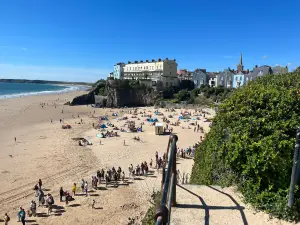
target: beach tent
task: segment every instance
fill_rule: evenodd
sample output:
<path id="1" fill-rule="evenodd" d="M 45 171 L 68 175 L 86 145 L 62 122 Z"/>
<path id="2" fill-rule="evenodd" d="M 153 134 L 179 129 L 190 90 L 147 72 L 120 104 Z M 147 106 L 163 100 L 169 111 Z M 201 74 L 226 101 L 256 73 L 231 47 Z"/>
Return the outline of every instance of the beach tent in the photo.
<path id="1" fill-rule="evenodd" d="M 178 119 L 180 120 L 183 119 L 182 115 L 181 117 L 180 115 Z"/>
<path id="2" fill-rule="evenodd" d="M 116 113 L 112 113 L 112 116 L 118 116 L 118 114 Z"/>
<path id="3" fill-rule="evenodd" d="M 164 132 L 163 123 L 156 123 L 155 126 L 155 133 L 156 135 L 160 135 L 164 134 Z"/>

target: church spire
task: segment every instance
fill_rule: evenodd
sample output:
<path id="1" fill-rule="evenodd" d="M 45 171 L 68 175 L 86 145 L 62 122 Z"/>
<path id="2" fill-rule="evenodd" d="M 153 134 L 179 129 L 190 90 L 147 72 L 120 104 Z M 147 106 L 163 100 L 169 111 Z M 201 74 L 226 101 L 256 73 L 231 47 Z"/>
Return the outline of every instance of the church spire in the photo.
<path id="1" fill-rule="evenodd" d="M 238 72 L 243 71 L 244 68 L 243 63 L 242 54 L 241 52 L 240 58 L 239 65 L 238 63 L 237 70 Z"/>
<path id="2" fill-rule="evenodd" d="M 242 56 L 242 52 L 240 56 L 240 60 L 239 64 L 242 65 L 243 65 Z"/>

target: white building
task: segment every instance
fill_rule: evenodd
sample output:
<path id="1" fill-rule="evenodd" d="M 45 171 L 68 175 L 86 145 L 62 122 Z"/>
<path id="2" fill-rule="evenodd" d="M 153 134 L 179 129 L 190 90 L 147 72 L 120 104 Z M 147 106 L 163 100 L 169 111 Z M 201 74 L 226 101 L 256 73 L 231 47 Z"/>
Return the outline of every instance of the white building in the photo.
<path id="1" fill-rule="evenodd" d="M 177 86 L 179 81 L 178 82 L 177 71 L 177 64 L 175 59 L 170 61 L 167 57 L 165 60 L 158 59 L 157 61 L 153 60 L 149 61 L 150 60 L 146 60 L 145 62 L 141 60 L 140 62 L 136 61 L 132 63 L 130 61 L 129 63 L 124 65 L 124 79 L 143 80 L 147 80 L 152 81 L 152 85 L 155 86 L 158 81 L 162 82 L 164 86 Z"/>

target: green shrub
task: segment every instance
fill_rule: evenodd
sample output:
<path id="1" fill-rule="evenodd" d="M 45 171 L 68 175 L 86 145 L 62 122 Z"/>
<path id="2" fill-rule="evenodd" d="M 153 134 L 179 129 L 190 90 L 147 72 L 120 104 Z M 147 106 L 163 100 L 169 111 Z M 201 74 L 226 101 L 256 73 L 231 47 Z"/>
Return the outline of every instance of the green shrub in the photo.
<path id="1" fill-rule="evenodd" d="M 190 94 L 188 90 L 186 89 L 182 90 L 181 90 L 175 95 L 178 102 L 185 101 L 189 100 L 190 98 Z"/>
<path id="2" fill-rule="evenodd" d="M 195 158 L 195 163 L 192 173 L 191 182 L 199 184 L 216 184 L 226 186 L 234 184 L 238 185 L 239 189 L 243 194 L 246 200 L 259 209 L 266 211 L 280 218 L 289 219 L 300 219 L 300 201 L 296 200 L 294 208 L 290 209 L 287 206 L 287 197 L 291 174 L 293 152 L 295 141 L 295 134 L 296 128 L 300 123 L 300 96 L 297 91 L 300 90 L 300 73 L 292 73 L 283 75 L 268 75 L 251 82 L 247 85 L 236 90 L 219 107 L 211 129 L 206 138 L 196 151 Z M 296 196 L 300 197 L 300 191 L 296 190 Z"/>
<path id="3" fill-rule="evenodd" d="M 157 207 L 160 203 L 161 197 L 161 193 L 158 191 L 153 191 L 152 196 L 151 194 L 152 205 L 148 210 L 146 214 L 142 220 L 142 225 L 155 225 L 154 217 L 156 213 L 156 209 Z"/>

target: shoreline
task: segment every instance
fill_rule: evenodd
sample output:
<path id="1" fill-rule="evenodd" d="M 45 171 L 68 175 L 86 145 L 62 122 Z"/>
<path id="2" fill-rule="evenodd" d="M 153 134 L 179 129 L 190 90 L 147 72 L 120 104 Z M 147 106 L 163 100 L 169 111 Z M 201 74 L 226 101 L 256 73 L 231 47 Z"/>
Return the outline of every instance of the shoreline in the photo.
<path id="1" fill-rule="evenodd" d="M 5 95 L 0 95 L 0 100 L 7 99 L 21 98 L 29 96 L 43 96 L 48 95 L 61 94 L 73 92 L 86 91 L 90 88 L 90 86 L 84 85 L 71 85 L 57 84 L 47 83 L 47 85 L 58 86 L 65 87 L 64 89 L 58 90 L 46 91 L 48 90 L 43 91 L 33 92 L 28 92 L 16 93 Z M 43 85 L 45 84 L 40 84 Z"/>

